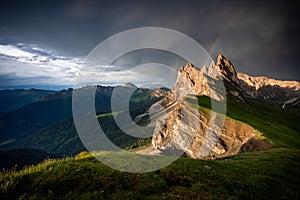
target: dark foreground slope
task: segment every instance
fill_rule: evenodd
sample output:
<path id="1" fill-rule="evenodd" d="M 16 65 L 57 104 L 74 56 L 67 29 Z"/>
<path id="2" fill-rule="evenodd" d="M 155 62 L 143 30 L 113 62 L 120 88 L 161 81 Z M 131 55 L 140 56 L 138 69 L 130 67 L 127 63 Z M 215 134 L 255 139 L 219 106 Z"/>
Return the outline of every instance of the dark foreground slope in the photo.
<path id="1" fill-rule="evenodd" d="M 57 158 L 60 156 L 58 155 L 49 153 L 36 149 L 32 149 L 26 148 L 28 149 L 24 149 L 4 150 L 0 150 L 0 166 L 2 170 L 11 169 L 19 170 L 26 166 L 30 165 L 37 164 L 47 159 L 52 158 Z"/>
<path id="2" fill-rule="evenodd" d="M 299 170 L 300 165 L 299 150 L 282 148 L 278 148 L 266 152 L 244 153 L 229 158 L 212 161 L 194 160 L 186 158 L 181 158 L 174 163 L 167 167 L 153 172 L 141 174 L 133 174 L 117 171 L 105 166 L 95 159 L 87 154 L 82 154 L 75 158 L 70 158 L 59 160 L 49 160 L 36 166 L 29 167 L 20 171 L 5 172 L 0 174 L 0 193 L 1 199 L 120 199 L 299 199 L 300 183 L 299 179 L 300 175 Z M 119 158 L 123 155 L 119 153 L 109 154 L 114 158 Z M 131 161 L 126 158 L 124 165 Z M 108 153 L 102 153 L 102 156 L 108 156 Z"/>

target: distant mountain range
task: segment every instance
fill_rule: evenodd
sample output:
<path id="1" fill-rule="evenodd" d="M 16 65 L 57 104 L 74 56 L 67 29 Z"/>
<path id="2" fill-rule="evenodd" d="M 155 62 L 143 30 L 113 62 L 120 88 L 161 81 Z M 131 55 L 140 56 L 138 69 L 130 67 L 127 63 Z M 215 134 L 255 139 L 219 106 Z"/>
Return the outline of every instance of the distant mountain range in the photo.
<path id="1" fill-rule="evenodd" d="M 223 78 L 233 85 L 237 86 L 235 91 L 233 90 L 229 90 L 230 94 L 237 95 L 236 91 L 239 92 L 241 97 L 242 96 L 255 99 L 261 102 L 269 103 L 283 107 L 288 105 L 294 107 L 300 107 L 300 82 L 294 81 L 287 81 L 277 80 L 269 78 L 263 76 L 255 77 L 242 73 L 237 73 L 235 69 L 229 59 L 225 58 L 223 55 L 219 55 L 217 59 L 216 67 Z"/>
<path id="2" fill-rule="evenodd" d="M 38 149 L 47 152 L 63 156 L 74 155 L 85 149 L 80 140 L 76 131 L 72 117 L 72 89 L 55 92 L 51 91 L 43 91 L 50 94 L 42 96 L 39 100 L 33 102 L 29 102 L 25 105 L 12 111 L 6 112 L 0 119 L 0 149 L 5 150 L 24 148 Z M 111 97 L 114 87 L 104 86 L 87 86 L 90 87 L 97 87 L 95 97 L 96 102 L 95 104 L 99 122 L 107 133 L 109 138 L 117 144 L 123 147 L 133 145 L 140 140 L 129 136 L 122 132 L 114 122 L 112 115 L 108 114 L 112 112 L 110 107 L 111 101 Z M 133 118 L 145 112 L 148 107 L 159 100 L 165 95 L 166 89 L 162 88 L 156 90 L 152 90 L 144 88 L 134 88 L 135 91 L 131 98 L 130 105 L 131 108 L 130 113 Z M 124 86 L 117 86 L 122 93 L 126 93 L 133 88 L 128 84 Z M 88 88 L 82 88 L 78 90 L 84 90 Z M 22 100 L 22 94 L 18 97 Z M 120 113 L 118 117 L 122 117 L 122 113 Z"/>
<path id="3" fill-rule="evenodd" d="M 32 89 L 27 90 L 21 89 L 8 90 L 6 89 L 4 90 L 0 90 L 0 97 L 1 101 L 0 102 L 0 114 L 14 110 L 15 110 L 33 102 L 37 101 L 43 97 L 47 95 L 53 94 L 57 91 L 46 90 Z"/>
<path id="4" fill-rule="evenodd" d="M 207 68 L 201 69 L 189 64 L 179 69 L 176 83 L 171 90 L 163 88 L 154 89 L 138 88 L 132 84 L 127 84 L 123 86 L 117 86 L 121 92 L 126 93 L 134 87 L 135 91 L 130 102 L 130 114 L 133 119 L 142 119 L 147 123 L 150 106 L 159 105 L 164 107 L 169 111 L 162 115 L 158 115 L 157 119 L 160 123 L 156 126 L 152 139 L 135 138 L 126 134 L 117 126 L 112 116 L 111 103 L 111 97 L 114 87 L 106 86 L 87 86 L 96 87 L 95 104 L 99 123 L 109 138 L 116 144 L 124 148 L 135 148 L 141 145 L 148 145 L 148 150 L 140 153 L 156 154 L 167 153 L 169 149 L 176 149 L 185 151 L 185 155 L 194 158 L 215 158 L 233 155 L 240 152 L 264 150 L 278 146 L 295 147 L 300 146 L 299 107 L 299 93 L 300 83 L 295 81 L 282 81 L 261 77 L 254 77 L 241 73 L 237 73 L 230 60 L 219 54 L 216 62 Z M 85 150 L 77 134 L 72 117 L 72 95 L 73 89 L 59 91 L 39 90 L 32 89 L 30 90 L 4 90 L 0 91 L 1 102 L 0 107 L 0 149 L 5 151 L 12 150 L 16 153 L 17 149 L 36 149 L 47 154 L 63 156 L 74 155 Z M 222 117 L 217 111 L 211 111 L 211 101 L 222 102 L 225 97 L 227 101 L 227 108 L 224 127 L 215 127 L 211 133 L 217 140 L 213 147 L 205 138 L 212 118 L 216 119 L 216 123 L 220 121 Z M 217 92 L 221 80 L 225 84 L 226 97 L 219 96 Z M 195 117 L 190 113 L 200 113 L 199 117 Z M 122 118 L 122 111 L 116 116 Z M 216 71 L 223 79 L 217 78 Z M 186 120 L 179 120 L 184 116 Z M 84 87 L 76 90 L 84 90 Z"/>

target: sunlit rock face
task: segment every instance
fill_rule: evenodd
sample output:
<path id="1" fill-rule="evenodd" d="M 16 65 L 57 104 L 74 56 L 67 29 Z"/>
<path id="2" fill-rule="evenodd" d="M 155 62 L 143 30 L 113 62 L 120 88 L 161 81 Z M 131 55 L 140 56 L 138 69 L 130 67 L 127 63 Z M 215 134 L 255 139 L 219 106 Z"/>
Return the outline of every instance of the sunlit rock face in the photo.
<path id="1" fill-rule="evenodd" d="M 231 76 L 226 80 L 237 83 L 237 77 L 234 69 L 230 62 L 219 55 L 217 65 L 212 64 L 207 71 L 205 67 L 199 70 L 190 63 L 179 69 L 177 80 L 173 88 L 157 105 L 163 106 L 166 111 L 157 123 L 152 139 L 152 148 L 154 153 L 161 154 L 183 153 L 187 156 L 192 158 L 209 159 L 233 155 L 239 152 L 241 148 L 250 138 L 254 138 L 261 134 L 248 125 L 234 120 L 207 109 L 199 109 L 196 96 L 205 95 L 219 101 L 224 101 L 224 94 L 228 93 L 227 89 L 223 91 L 220 85 L 220 77 Z M 240 95 L 238 91 L 233 90 L 238 97 Z M 232 76 L 235 78 L 230 78 Z"/>
<path id="2" fill-rule="evenodd" d="M 297 106 L 300 104 L 300 83 L 295 81 L 281 81 L 264 77 L 253 77 L 241 73 L 237 73 L 233 65 L 230 60 L 219 54 L 216 62 L 207 67 L 198 68 L 189 63 L 185 66 L 179 69 L 176 82 L 172 90 L 167 92 L 165 97 L 153 106 L 159 108 L 165 108 L 158 118 L 152 139 L 152 154 L 174 154 L 178 155 L 182 153 L 189 157 L 197 159 L 211 159 L 233 155 L 239 152 L 266 150 L 271 148 L 272 146 L 267 140 L 260 137 L 261 133 L 245 123 L 232 119 L 208 109 L 200 108 L 196 97 L 204 95 L 219 102 L 225 101 L 228 94 L 238 102 L 244 101 L 248 98 L 253 98 L 258 99 L 263 102 L 269 102 L 284 107 L 288 105 Z"/>
<path id="3" fill-rule="evenodd" d="M 286 107 L 286 105 L 297 107 L 300 107 L 300 82 L 294 81 L 284 81 L 272 79 L 263 76 L 257 77 L 253 77 L 242 73 L 238 73 L 239 84 L 242 89 L 244 93 L 249 95 L 253 98 L 265 100 L 267 102 L 278 104 L 284 108 Z"/>
<path id="4" fill-rule="evenodd" d="M 204 65 L 200 70 L 198 69 L 189 62 L 187 65 L 179 69 L 177 79 L 172 91 L 175 95 L 178 100 L 188 94 L 192 94 L 198 96 L 205 95 L 217 100 L 224 100 L 226 92 L 225 88 L 221 79 L 221 75 L 215 75 L 214 79 L 211 75 L 217 72 L 215 69 L 211 69 L 214 64 L 210 65 L 208 71 Z"/>
<path id="5" fill-rule="evenodd" d="M 226 58 L 222 55 L 218 55 L 217 60 L 216 67 L 219 73 L 223 78 L 224 79 L 234 84 L 238 85 L 238 82 L 237 73 L 235 69 L 230 60 Z"/>
<path id="6" fill-rule="evenodd" d="M 172 151 L 175 149 L 184 151 L 186 156 L 197 159 L 211 159 L 233 155 L 241 151 L 241 147 L 245 145 L 249 139 L 257 140 L 255 138 L 260 135 L 260 133 L 247 124 L 228 118 L 224 118 L 224 116 L 208 110 L 200 110 L 187 100 L 181 100 L 174 107 L 168 118 L 157 126 L 152 140 L 153 150 L 154 152 L 162 154 L 172 155 Z M 193 99 L 191 96 L 187 98 Z M 251 149 L 251 147 L 247 147 L 247 149 Z"/>
<path id="7" fill-rule="evenodd" d="M 246 84 L 251 87 L 253 87 L 257 90 L 265 86 L 278 86 L 284 88 L 288 88 L 296 90 L 299 90 L 300 88 L 300 82 L 294 81 L 285 81 L 273 79 L 262 76 L 256 77 L 250 76 L 246 74 L 242 73 L 238 73 L 237 76 L 238 74 L 239 83 L 242 84 Z"/>

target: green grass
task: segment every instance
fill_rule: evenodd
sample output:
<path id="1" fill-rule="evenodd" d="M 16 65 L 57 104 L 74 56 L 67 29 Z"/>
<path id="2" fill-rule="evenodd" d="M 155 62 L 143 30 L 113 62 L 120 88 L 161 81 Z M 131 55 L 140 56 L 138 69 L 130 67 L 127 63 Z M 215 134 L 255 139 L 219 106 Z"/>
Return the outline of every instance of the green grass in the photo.
<path id="1" fill-rule="evenodd" d="M 142 138 L 138 140 L 136 140 L 134 141 L 124 147 L 123 149 L 127 151 L 136 151 L 144 149 L 150 146 L 148 145 L 151 145 L 152 139 L 153 138 Z"/>
<path id="2" fill-rule="evenodd" d="M 275 147 L 281 147 L 300 148 L 300 128 L 299 124 L 300 114 L 299 109 L 285 109 L 272 105 L 262 104 L 249 99 L 247 99 L 243 102 L 238 102 L 232 97 L 227 95 L 227 105 L 226 116 L 230 117 L 236 120 L 244 122 L 252 126 L 256 129 L 263 133 L 263 136 L 275 143 Z M 199 108 L 203 107 L 210 109 L 211 107 L 211 98 L 204 96 L 199 96 L 198 99 Z M 193 100 L 186 99 L 191 102 Z"/>
<path id="3" fill-rule="evenodd" d="M 186 158 L 181 158 L 169 166 L 154 172 L 139 174 L 134 174 L 118 171 L 105 166 L 87 153 L 82 153 L 74 158 L 69 158 L 58 160 L 48 160 L 36 166 L 29 167 L 20 171 L 9 171 L 0 173 L 0 193 L 1 199 L 120 199 L 279 199 L 283 198 L 290 199 L 295 199 L 299 198 L 300 185 L 299 176 L 300 159 L 299 155 L 300 151 L 296 149 L 278 148 L 267 152 L 245 153 L 234 156 L 230 158 L 212 161 L 194 160 Z M 122 153 L 99 153 L 100 156 L 106 156 L 109 154 L 116 157 L 123 156 Z"/>
<path id="4" fill-rule="evenodd" d="M 100 118 L 114 116 L 116 116 L 124 112 L 124 110 L 119 110 L 121 111 L 106 113 L 97 115 L 96 117 L 97 119 Z"/>

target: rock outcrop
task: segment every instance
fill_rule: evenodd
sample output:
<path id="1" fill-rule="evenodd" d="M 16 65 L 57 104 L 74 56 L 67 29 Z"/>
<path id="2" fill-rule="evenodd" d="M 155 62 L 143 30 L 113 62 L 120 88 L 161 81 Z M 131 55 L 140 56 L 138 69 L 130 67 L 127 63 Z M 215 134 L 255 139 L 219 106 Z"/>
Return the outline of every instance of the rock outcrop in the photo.
<path id="1" fill-rule="evenodd" d="M 228 81 L 237 85 L 239 84 L 237 76 L 237 73 L 235 69 L 230 60 L 226 58 L 222 55 L 218 55 L 217 60 L 216 67 L 219 73 L 222 77 L 224 79 Z"/>
<path id="2" fill-rule="evenodd" d="M 163 107 L 166 111 L 157 121 L 152 140 L 152 153 L 165 154 L 181 154 L 184 152 L 186 156 L 193 158 L 199 158 L 204 159 L 222 157 L 232 155 L 238 153 L 240 149 L 250 138 L 254 138 L 261 134 L 248 125 L 228 118 L 223 115 L 207 109 L 199 109 L 196 96 L 200 96 L 205 95 L 221 102 L 224 101 L 225 96 L 228 91 L 220 83 L 220 75 L 224 78 L 227 77 L 227 81 L 237 83 L 236 73 L 231 63 L 220 55 L 217 64 L 210 66 L 207 71 L 204 66 L 200 71 L 190 63 L 179 69 L 177 80 L 173 89 L 167 93 L 166 97 L 152 107 Z M 216 76 L 216 71 L 220 74 L 219 76 Z M 214 77 L 211 76 L 213 73 Z"/>
<path id="3" fill-rule="evenodd" d="M 223 110 L 223 115 L 212 110 L 199 107 L 197 96 L 208 96 L 221 104 L 226 101 L 226 95 L 230 95 L 235 98 L 238 102 L 243 101 L 247 98 L 260 98 L 266 100 L 270 100 L 274 103 L 285 105 L 288 104 L 298 104 L 300 83 L 293 81 L 280 81 L 263 77 L 252 77 L 241 73 L 237 73 L 230 60 L 219 54 L 216 64 L 212 63 L 208 68 L 204 67 L 200 69 L 197 68 L 190 63 L 179 69 L 176 82 L 172 90 L 167 92 L 166 97 L 152 106 L 154 113 L 161 113 L 157 115 L 156 125 L 152 139 L 151 154 L 165 154 L 180 155 L 183 153 L 189 157 L 197 159 L 211 159 L 228 156 L 247 151 L 256 151 L 270 149 L 272 146 L 267 140 L 260 137 L 261 133 L 249 125 L 225 116 L 227 111 Z"/>
<path id="4" fill-rule="evenodd" d="M 153 152 L 161 154 L 173 155 L 177 155 L 184 152 L 186 156 L 197 159 L 211 159 L 233 155 L 241 151 L 241 147 L 248 143 L 249 139 L 255 140 L 261 133 L 244 123 L 225 117 L 222 115 L 212 111 L 195 107 L 191 101 L 197 101 L 191 96 L 189 96 L 189 101 L 186 99 L 179 102 L 174 107 L 168 118 L 157 126 L 152 139 Z M 251 147 L 247 147 L 247 149 L 251 149 Z"/>
<path id="5" fill-rule="evenodd" d="M 209 68 L 207 71 L 205 66 L 203 66 L 201 70 L 199 70 L 190 63 L 187 64 L 187 65 L 179 69 L 177 79 L 172 91 L 174 93 L 177 100 L 187 95 L 188 94 L 199 95 L 197 96 L 205 95 L 218 100 L 224 100 L 226 92 L 225 87 L 222 83 L 221 81 L 216 78 L 212 78 L 210 74 L 217 70 Z M 219 74 L 218 78 L 221 78 Z"/>
<path id="6" fill-rule="evenodd" d="M 253 151 L 271 148 L 271 145 L 266 145 L 260 146 L 260 139 L 257 139 L 261 133 L 245 123 L 240 122 L 208 109 L 199 108 L 196 96 L 200 96 L 204 95 L 223 103 L 227 95 L 230 94 L 236 97 L 237 100 L 243 100 L 242 91 L 238 75 L 231 62 L 223 56 L 219 54 L 216 64 L 212 63 L 207 70 L 206 67 L 199 69 L 189 63 L 185 66 L 179 69 L 176 82 L 172 90 L 167 93 L 166 97 L 152 106 L 158 109 L 163 107 L 164 111 L 158 118 L 152 139 L 152 153 L 159 154 L 167 154 L 178 155 L 183 153 L 187 156 L 192 158 L 209 159 L 233 155 L 243 151 Z M 226 87 L 223 83 L 226 82 Z M 225 109 L 223 114 L 226 114 Z"/>

